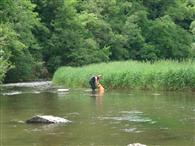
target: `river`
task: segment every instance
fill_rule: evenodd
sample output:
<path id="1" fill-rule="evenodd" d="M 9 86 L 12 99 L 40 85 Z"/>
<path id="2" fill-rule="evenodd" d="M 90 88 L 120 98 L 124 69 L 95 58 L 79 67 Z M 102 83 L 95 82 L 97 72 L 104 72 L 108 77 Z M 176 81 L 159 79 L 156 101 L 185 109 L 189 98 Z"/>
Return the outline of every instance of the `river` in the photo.
<path id="1" fill-rule="evenodd" d="M 0 102 L 0 127 L 0 146 L 64 146 L 68 145 L 73 146 L 77 145 L 90 146 L 108 145 L 111 146 L 126 146 L 132 143 L 141 143 L 150 146 L 195 146 L 195 92 L 170 92 L 148 91 L 118 90 L 105 91 L 104 95 L 92 94 L 88 89 L 72 89 L 68 92 L 58 92 L 57 89 L 62 87 L 52 87 L 49 82 L 43 82 L 40 84 L 38 83 L 30 85 L 20 84 L 9 84 L 1 87 Z M 72 121 L 71 123 L 63 124 L 26 124 L 25 121 L 36 115 L 50 115 L 62 117 Z"/>

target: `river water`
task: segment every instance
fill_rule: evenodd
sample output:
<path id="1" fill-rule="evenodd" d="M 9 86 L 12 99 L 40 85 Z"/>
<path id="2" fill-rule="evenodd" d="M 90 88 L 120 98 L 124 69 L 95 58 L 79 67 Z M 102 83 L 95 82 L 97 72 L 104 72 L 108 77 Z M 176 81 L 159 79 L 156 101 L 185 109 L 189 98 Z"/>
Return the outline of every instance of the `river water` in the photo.
<path id="1" fill-rule="evenodd" d="M 104 95 L 96 94 L 91 94 L 91 92 L 85 89 L 72 89 L 68 92 L 58 92 L 56 87 L 54 88 L 45 83 L 37 86 L 33 85 L 28 86 L 22 85 L 9 85 L 1 87 L 0 102 L 0 133 L 0 146 L 7 146 L 76 146 L 74 145 L 93 146 L 106 145 L 113 146 L 126 146 L 132 143 L 141 143 L 150 146 L 195 146 L 195 93 L 191 92 L 164 92 L 144 91 L 118 90 L 106 91 Z M 26 124 L 25 121 L 36 115 L 50 115 L 62 117 L 72 121 L 71 123 L 63 124 Z"/>

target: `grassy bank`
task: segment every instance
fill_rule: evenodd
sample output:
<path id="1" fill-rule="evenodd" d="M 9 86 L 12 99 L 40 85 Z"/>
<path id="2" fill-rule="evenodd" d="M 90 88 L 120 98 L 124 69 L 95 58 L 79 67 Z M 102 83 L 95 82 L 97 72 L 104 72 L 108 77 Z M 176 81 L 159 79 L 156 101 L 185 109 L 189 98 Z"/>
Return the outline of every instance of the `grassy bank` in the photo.
<path id="1" fill-rule="evenodd" d="M 82 67 L 62 67 L 58 69 L 55 73 L 53 77 L 53 83 L 60 85 L 63 85 L 67 87 L 89 87 L 89 79 L 92 75 L 97 74 L 101 74 L 103 77 L 101 83 L 107 88 L 123 88 L 146 89 L 169 90 L 195 90 L 195 61 L 182 61 L 184 62 L 171 61 L 159 61 L 154 63 L 144 62 L 131 61 L 115 62 L 96 64 L 94 64 Z"/>

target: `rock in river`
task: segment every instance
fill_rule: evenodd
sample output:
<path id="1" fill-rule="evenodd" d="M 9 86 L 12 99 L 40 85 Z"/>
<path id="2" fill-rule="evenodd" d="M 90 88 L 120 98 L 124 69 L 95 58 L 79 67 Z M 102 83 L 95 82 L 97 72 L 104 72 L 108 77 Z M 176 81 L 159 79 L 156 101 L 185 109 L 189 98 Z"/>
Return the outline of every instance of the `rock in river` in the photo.
<path id="1" fill-rule="evenodd" d="M 42 115 L 38 115 L 36 116 L 35 116 L 25 122 L 28 123 L 40 123 L 45 124 L 60 123 L 67 123 L 72 122 L 68 120 L 60 117 L 56 117 L 51 115 L 46 115 L 40 116 Z"/>

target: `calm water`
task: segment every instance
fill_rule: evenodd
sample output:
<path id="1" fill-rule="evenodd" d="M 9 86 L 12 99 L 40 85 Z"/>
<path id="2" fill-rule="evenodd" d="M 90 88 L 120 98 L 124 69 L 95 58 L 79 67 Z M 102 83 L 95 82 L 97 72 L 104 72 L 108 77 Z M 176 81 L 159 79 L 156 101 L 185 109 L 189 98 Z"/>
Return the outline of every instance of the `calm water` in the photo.
<path id="1" fill-rule="evenodd" d="M 61 94 L 56 92 L 56 89 L 44 90 L 40 90 L 33 88 L 7 88 L 9 89 L 2 88 L 0 98 L 0 111 L 1 117 L 0 124 L 1 128 L 0 143 L 1 146 L 51 146 L 82 145 L 86 146 L 91 145 L 114 145 L 125 146 L 132 143 L 141 143 L 150 146 L 195 146 L 195 93 L 190 92 L 185 93 L 181 92 L 177 93 L 173 92 L 168 92 L 164 93 L 160 92 L 136 91 L 108 91 L 103 95 L 93 95 L 84 89 L 75 89 L 66 94 Z M 34 124 L 26 124 L 25 121 L 35 115 L 41 115 L 51 115 L 63 117 L 72 121 L 72 123 L 55 125 L 53 124 L 48 125 Z"/>

